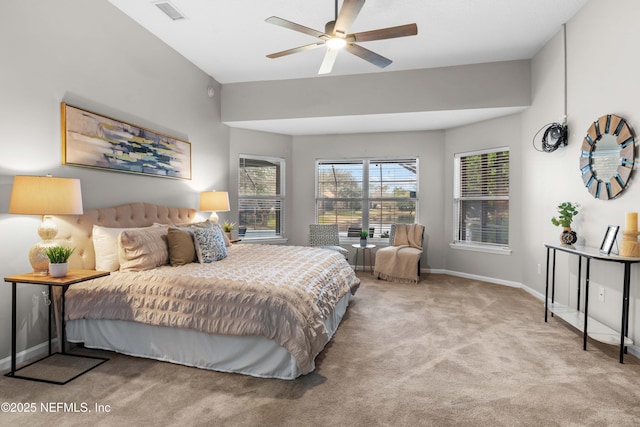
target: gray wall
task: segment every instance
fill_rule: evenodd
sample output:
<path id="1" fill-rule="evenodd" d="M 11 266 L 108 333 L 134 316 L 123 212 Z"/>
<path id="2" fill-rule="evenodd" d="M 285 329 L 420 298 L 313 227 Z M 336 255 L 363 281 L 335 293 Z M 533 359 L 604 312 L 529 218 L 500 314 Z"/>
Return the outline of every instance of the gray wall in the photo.
<path id="1" fill-rule="evenodd" d="M 378 157 L 417 157 L 419 161 L 419 191 L 418 222 L 426 226 L 425 237 L 428 247 L 423 257 L 422 268 L 444 269 L 445 264 L 444 255 L 441 249 L 444 244 L 443 224 L 444 204 L 444 189 L 442 183 L 444 171 L 444 153 L 445 145 L 443 130 L 433 132 L 410 132 L 343 135 L 307 136 L 293 138 L 293 162 L 295 166 L 293 177 L 293 197 L 295 213 L 289 223 L 292 231 L 290 243 L 307 245 L 308 225 L 315 222 L 315 160 L 321 159 L 363 158 Z"/>
<path id="2" fill-rule="evenodd" d="M 285 192 L 287 199 L 284 212 L 284 238 L 288 238 L 292 234 L 290 230 L 291 218 L 297 214 L 296 204 L 291 196 L 293 189 L 295 162 L 292 157 L 292 136 L 241 129 L 230 128 L 229 171 L 229 194 L 231 209 L 229 220 L 238 224 L 238 187 L 239 155 L 244 154 L 281 158 L 285 159 Z M 233 231 L 235 238 L 237 230 Z"/>
<path id="3" fill-rule="evenodd" d="M 196 208 L 198 191 L 212 188 L 233 190 L 237 176 L 237 155 L 241 153 L 286 157 L 287 161 L 287 189 L 290 199 L 285 221 L 290 244 L 306 244 L 308 224 L 314 221 L 314 163 L 317 158 L 415 156 L 420 159 L 420 221 L 426 225 L 429 239 L 424 267 L 524 284 L 534 293 L 544 294 L 544 274 L 538 274 L 538 265 L 545 266 L 544 243 L 558 239 L 559 230 L 549 222 L 559 201 L 578 201 L 583 207 L 575 225 L 581 242 L 598 247 L 608 224 L 624 224 L 624 212 L 639 210 L 640 187 L 634 179 L 626 193 L 614 201 L 594 200 L 582 185 L 578 164 L 581 141 L 592 121 L 609 112 L 624 116 L 634 128 L 640 127 L 640 115 L 636 105 L 640 90 L 635 76 L 640 60 L 635 54 L 640 36 L 640 3 L 633 0 L 604 1 L 592 0 L 567 24 L 568 70 L 569 146 L 551 154 L 536 152 L 530 144 L 534 134 L 545 124 L 561 120 L 563 112 L 563 41 L 561 32 L 548 42 L 532 61 L 515 62 L 522 80 L 506 79 L 510 84 L 519 81 L 508 106 L 532 103 L 525 113 L 445 131 L 291 137 L 260 132 L 227 129 L 221 122 L 219 99 L 208 99 L 205 89 L 210 85 L 229 99 L 229 121 L 267 119 L 273 110 L 284 118 L 333 115 L 333 103 L 343 103 L 367 89 L 352 85 L 352 77 L 320 79 L 312 84 L 319 91 L 330 82 L 334 89 L 326 106 L 319 92 L 311 98 L 300 99 L 301 81 L 222 87 L 104 1 L 64 0 L 55 1 L 5 0 L 0 25 L 3 66 L 0 70 L 0 136 L 6 155 L 0 159 L 0 255 L 4 259 L 0 271 L 4 276 L 28 270 L 27 250 L 37 239 L 38 218 L 6 214 L 14 174 L 50 174 L 81 178 L 86 209 L 139 200 Z M 193 143 L 193 181 L 175 181 L 60 166 L 59 103 L 63 101 L 188 139 Z M 450 250 L 453 153 L 502 145 L 511 146 L 513 163 L 511 193 L 511 256 Z M 614 327 L 619 326 L 622 271 L 619 265 L 593 263 L 591 292 L 606 286 L 606 300 L 602 304 L 592 294 L 592 314 Z M 20 295 L 19 345 L 21 349 L 43 342 L 46 312 L 38 291 L 24 286 Z M 405 86 L 393 81 L 392 101 L 372 112 L 409 111 L 427 107 L 412 97 L 416 87 L 435 88 L 437 72 L 414 72 L 421 83 Z M 0 357 L 9 355 L 9 285 L 0 288 Z M 468 89 L 444 88 L 440 96 L 453 95 L 453 101 L 431 98 L 435 108 L 471 107 L 470 100 L 482 98 Z M 640 340 L 639 267 L 632 268 L 632 336 Z M 347 103 L 341 114 L 361 114 L 385 100 L 370 93 L 365 98 Z M 560 262 L 558 277 L 576 285 L 576 264 L 568 259 Z M 258 103 L 247 102 L 260 93 L 265 97 Z M 273 108 L 275 102 L 287 101 L 287 107 Z M 483 105 L 504 91 L 494 92 Z M 485 67 L 462 67 L 462 72 Z M 569 298 L 570 291 L 558 296 Z"/>
<path id="4" fill-rule="evenodd" d="M 446 152 L 444 162 L 444 173 L 445 190 L 443 228 L 446 232 L 444 245 L 440 248 L 446 255 L 446 269 L 455 272 L 496 279 L 517 284 L 522 282 L 521 269 L 522 257 L 521 242 L 521 231 L 523 227 L 521 220 L 521 203 L 523 196 L 521 190 L 521 141 L 519 137 L 521 133 L 521 123 L 520 114 L 504 117 L 446 131 Z M 510 147 L 509 243 L 511 251 L 508 255 L 451 248 L 449 244 L 453 237 L 453 197 L 454 155 L 458 153 L 499 147 Z"/>
<path id="5" fill-rule="evenodd" d="M 207 87 L 221 88 L 216 82 L 104 0 L 58 0 L 54 2 L 27 0 L 4 0 L 0 17 L 0 48 L 2 59 L 0 71 L 0 141 L 4 152 L 0 160 L 0 271 L 1 277 L 30 271 L 27 255 L 30 246 L 38 241 L 39 217 L 7 214 L 13 176 L 18 174 L 39 175 L 50 173 L 56 176 L 81 178 L 85 209 L 138 201 L 197 208 L 199 191 L 215 188 L 226 188 L 228 184 L 228 128 L 220 123 L 220 100 L 207 97 Z M 176 180 L 61 166 L 60 101 L 189 140 L 192 145 L 193 181 Z M 39 286 L 19 286 L 18 351 L 31 347 L 46 340 L 46 310 Z M 10 353 L 10 286 L 4 284 L 0 289 L 0 365 Z"/>
<path id="6" fill-rule="evenodd" d="M 418 70 L 402 71 L 351 76 L 328 77 L 277 81 L 225 84 L 222 89 L 224 102 L 222 112 L 222 120 L 226 123 L 251 120 L 287 119 L 305 117 L 322 117 L 409 112 L 440 111 L 464 109 L 530 106 L 531 101 L 529 88 L 530 64 L 528 60 L 523 60 Z"/>
<path id="7" fill-rule="evenodd" d="M 567 25 L 568 119 L 570 130 L 569 146 L 551 154 L 535 152 L 529 143 L 534 133 L 544 124 L 561 119 L 563 112 L 563 43 L 562 32 L 555 36 L 536 56 L 532 62 L 532 82 L 533 106 L 522 115 L 522 180 L 523 246 L 522 283 L 536 291 L 544 294 L 544 275 L 537 274 L 537 265 L 546 263 L 543 242 L 557 242 L 561 230 L 551 225 L 550 219 L 555 213 L 555 206 L 562 201 L 574 201 L 581 204 L 582 210 L 574 224 L 581 243 L 599 248 L 608 225 L 615 224 L 625 227 L 625 211 L 639 212 L 640 186 L 636 175 L 623 195 L 612 201 L 595 200 L 587 191 L 582 182 L 579 168 L 580 146 L 592 122 L 602 115 L 615 114 L 622 116 L 637 132 L 640 127 L 640 111 L 636 102 L 640 96 L 637 74 L 640 58 L 635 54 L 640 36 L 640 2 L 632 0 L 590 0 Z M 623 271 L 621 265 L 598 262 L 593 262 L 591 270 L 589 313 L 613 328 L 619 329 Z M 630 327 L 633 340 L 640 341 L 640 268 L 636 265 L 632 270 Z M 558 261 L 558 279 L 572 284 L 570 291 L 561 291 L 558 298 L 575 303 L 574 291 L 577 278 L 577 259 L 563 256 Z M 598 301 L 597 294 L 599 285 L 605 287 L 605 302 Z"/>

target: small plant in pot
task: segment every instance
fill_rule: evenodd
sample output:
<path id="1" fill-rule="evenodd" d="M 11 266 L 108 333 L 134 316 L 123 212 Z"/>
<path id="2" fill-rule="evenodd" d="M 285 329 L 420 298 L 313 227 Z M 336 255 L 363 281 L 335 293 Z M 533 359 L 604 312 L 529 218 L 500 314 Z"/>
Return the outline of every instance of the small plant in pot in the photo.
<path id="1" fill-rule="evenodd" d="M 70 248 L 63 246 L 53 246 L 46 249 L 45 253 L 49 260 L 49 272 L 52 277 L 62 277 L 66 275 L 68 271 L 68 262 L 69 258 L 75 250 L 75 248 Z"/>
<path id="2" fill-rule="evenodd" d="M 563 202 L 557 206 L 558 216 L 551 218 L 552 225 L 563 227 L 563 232 L 560 237 L 562 243 L 568 245 L 574 244 L 577 240 L 576 232 L 571 229 L 571 225 L 575 216 L 579 213 L 578 209 L 579 205 L 578 203 L 570 202 Z"/>
<path id="3" fill-rule="evenodd" d="M 232 231 L 235 227 L 235 223 L 225 221 L 222 226 L 223 231 L 227 234 L 227 235 L 231 240 L 231 233 Z"/>
<path id="4" fill-rule="evenodd" d="M 367 243 L 368 232 L 363 230 L 363 231 L 360 232 L 360 246 L 362 247 L 366 247 Z"/>

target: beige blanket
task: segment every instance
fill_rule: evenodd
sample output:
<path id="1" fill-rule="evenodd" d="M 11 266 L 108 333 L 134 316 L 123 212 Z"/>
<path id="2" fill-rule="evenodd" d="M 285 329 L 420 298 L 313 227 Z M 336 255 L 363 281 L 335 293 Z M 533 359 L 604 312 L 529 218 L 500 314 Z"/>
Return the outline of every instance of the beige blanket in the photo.
<path id="1" fill-rule="evenodd" d="M 162 326 L 193 329 L 208 333 L 241 336 L 262 336 L 273 340 L 288 350 L 295 357 L 302 374 L 313 370 L 313 361 L 329 340 L 323 323 L 338 301 L 348 292 L 354 293 L 360 282 L 342 255 L 335 252 L 316 248 L 244 244 L 230 247 L 228 258 L 209 264 L 194 263 L 176 267 L 165 266 L 143 272 L 117 272 L 105 277 L 71 286 L 66 293 L 66 316 L 68 320 L 85 319 L 105 319 L 130 321 Z"/>
<path id="2" fill-rule="evenodd" d="M 417 224 L 398 224 L 395 228 L 395 232 L 393 246 L 389 246 L 378 250 L 376 254 L 374 275 L 379 278 L 396 282 L 417 283 L 419 279 L 417 267 L 419 258 L 422 254 L 422 239 L 424 226 Z"/>

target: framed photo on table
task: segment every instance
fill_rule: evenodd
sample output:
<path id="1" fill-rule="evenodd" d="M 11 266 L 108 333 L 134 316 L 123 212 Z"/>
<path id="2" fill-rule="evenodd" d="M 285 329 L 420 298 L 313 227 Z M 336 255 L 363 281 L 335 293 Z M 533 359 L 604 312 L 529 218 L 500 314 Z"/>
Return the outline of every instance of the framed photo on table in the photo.
<path id="1" fill-rule="evenodd" d="M 619 226 L 610 225 L 607 229 L 600 248 L 600 253 L 608 255 L 610 254 L 618 232 Z"/>

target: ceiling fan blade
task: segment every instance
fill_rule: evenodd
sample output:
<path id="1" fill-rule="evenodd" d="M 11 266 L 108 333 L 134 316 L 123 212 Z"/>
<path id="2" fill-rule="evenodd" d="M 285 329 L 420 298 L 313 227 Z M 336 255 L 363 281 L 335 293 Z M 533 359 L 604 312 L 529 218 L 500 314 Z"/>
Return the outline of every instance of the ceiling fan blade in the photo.
<path id="1" fill-rule="evenodd" d="M 347 44 L 344 49 L 350 53 L 359 57 L 381 68 L 385 67 L 392 63 L 391 60 L 371 51 L 356 44 Z"/>
<path id="2" fill-rule="evenodd" d="M 336 21 L 334 28 L 334 35 L 338 35 L 342 37 L 345 37 L 359 13 L 365 2 L 365 0 L 344 0 Z"/>
<path id="3" fill-rule="evenodd" d="M 289 29 L 296 31 L 316 37 L 326 39 L 330 38 L 330 36 L 320 31 L 306 27 L 296 23 L 274 16 L 272 16 L 264 20 L 267 22 Z"/>
<path id="4" fill-rule="evenodd" d="M 266 57 L 272 59 L 277 58 L 299 52 L 315 49 L 319 47 L 326 45 L 324 42 L 317 42 L 313 43 L 286 50 L 266 55 Z"/>
<path id="5" fill-rule="evenodd" d="M 418 30 L 416 23 L 392 27 L 357 33 L 347 35 L 347 42 L 362 42 L 387 39 L 417 35 Z"/>
<path id="6" fill-rule="evenodd" d="M 331 72 L 337 56 L 339 49 L 327 48 L 323 61 L 319 70 L 318 74 L 327 74 Z"/>

